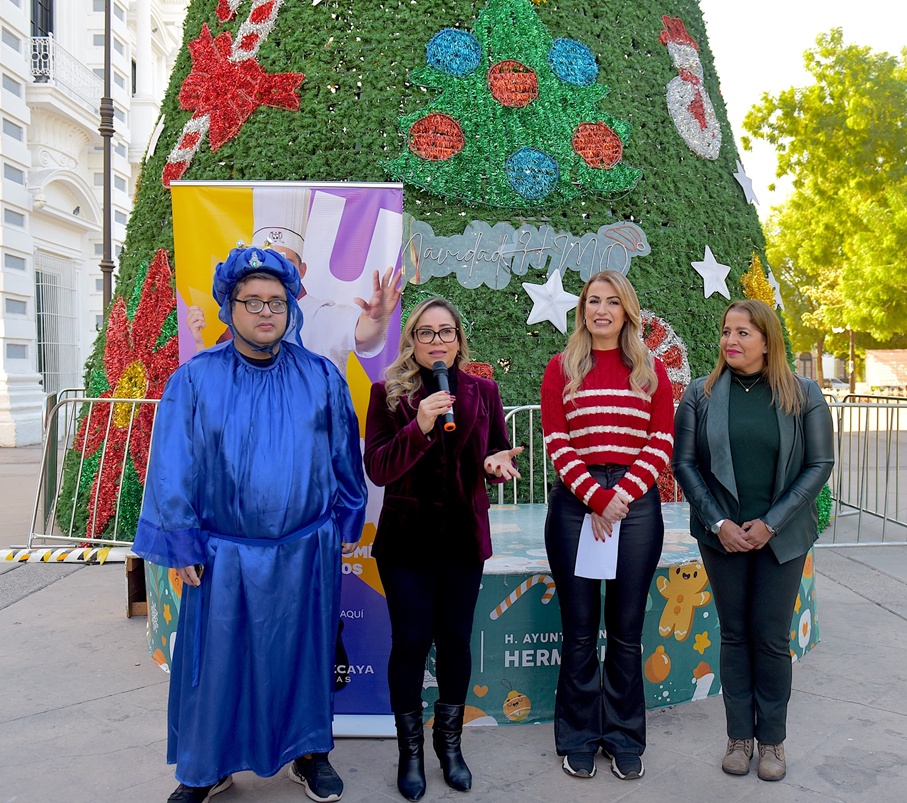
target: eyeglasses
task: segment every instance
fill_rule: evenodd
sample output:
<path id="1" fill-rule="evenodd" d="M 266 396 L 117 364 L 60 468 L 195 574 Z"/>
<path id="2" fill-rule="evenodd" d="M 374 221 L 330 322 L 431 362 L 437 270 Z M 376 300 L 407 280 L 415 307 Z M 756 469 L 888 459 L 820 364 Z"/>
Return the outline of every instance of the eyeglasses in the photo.
<path id="1" fill-rule="evenodd" d="M 451 343 L 456 341 L 458 329 L 454 327 L 446 327 L 436 331 L 430 328 L 424 328 L 416 329 L 414 334 L 419 343 L 427 345 L 433 343 L 436 337 L 443 343 Z"/>
<path id="2" fill-rule="evenodd" d="M 264 308 L 267 305 L 271 313 L 276 314 L 282 314 L 286 312 L 288 306 L 287 301 L 280 299 L 273 299 L 268 301 L 264 301 L 260 299 L 250 299 L 246 300 L 238 299 L 233 299 L 235 303 L 240 303 L 244 304 L 247 312 L 254 314 L 260 313 Z"/>

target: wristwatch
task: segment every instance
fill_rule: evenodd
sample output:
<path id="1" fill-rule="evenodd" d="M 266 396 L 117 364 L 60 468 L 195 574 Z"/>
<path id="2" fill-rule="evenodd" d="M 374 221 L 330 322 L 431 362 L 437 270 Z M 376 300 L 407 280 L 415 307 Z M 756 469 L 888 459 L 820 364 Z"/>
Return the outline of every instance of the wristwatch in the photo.
<path id="1" fill-rule="evenodd" d="M 727 519 L 722 519 L 717 522 L 711 525 L 711 532 L 717 536 L 721 527 L 726 520 Z"/>
<path id="2" fill-rule="evenodd" d="M 765 528 L 769 532 L 770 536 L 774 537 L 776 534 L 776 529 L 763 520 L 762 520 Z"/>

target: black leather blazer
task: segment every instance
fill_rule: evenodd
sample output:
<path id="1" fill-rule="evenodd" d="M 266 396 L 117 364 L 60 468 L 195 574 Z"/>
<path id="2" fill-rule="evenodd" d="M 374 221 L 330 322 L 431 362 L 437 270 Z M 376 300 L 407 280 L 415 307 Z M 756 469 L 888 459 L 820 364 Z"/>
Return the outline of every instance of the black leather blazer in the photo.
<path id="1" fill-rule="evenodd" d="M 672 463 L 673 471 L 691 508 L 691 535 L 723 552 L 722 544 L 709 527 L 720 519 L 729 518 L 739 524 L 740 506 L 731 453 L 728 425 L 731 374 L 727 369 L 715 384 L 709 397 L 704 394 L 704 376 L 695 380 L 686 389 L 675 416 L 675 445 Z M 797 375 L 805 401 L 799 415 L 787 415 L 776 407 L 780 438 L 780 449 L 771 508 L 760 518 L 777 531 L 769 543 L 779 562 L 783 563 L 807 552 L 818 536 L 816 499 L 830 475 L 834 462 L 833 429 L 829 410 L 818 384 Z"/>

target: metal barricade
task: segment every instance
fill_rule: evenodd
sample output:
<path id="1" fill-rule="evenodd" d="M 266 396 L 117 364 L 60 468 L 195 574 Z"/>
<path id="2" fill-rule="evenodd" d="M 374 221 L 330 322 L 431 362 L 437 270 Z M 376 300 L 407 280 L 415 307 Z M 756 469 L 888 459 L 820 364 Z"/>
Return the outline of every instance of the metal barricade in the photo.
<path id="1" fill-rule="evenodd" d="M 505 407 L 505 421 L 510 431 L 510 441 L 513 446 L 525 446 L 524 452 L 519 457 L 520 465 L 525 466 L 528 460 L 528 471 L 521 467 L 522 479 L 515 479 L 510 483 L 503 483 L 498 486 L 498 504 L 505 504 L 505 488 L 512 500 L 512 504 L 537 502 L 539 495 L 542 501 L 547 504 L 549 487 L 548 476 L 549 461 L 546 453 L 541 427 L 540 404 Z"/>
<path id="2" fill-rule="evenodd" d="M 907 484 L 907 476 L 903 476 L 901 454 L 907 441 L 907 401 L 902 397 L 854 394 L 846 396 L 844 402 L 828 401 L 835 429 L 835 465 L 830 480 L 833 502 L 831 527 L 820 538 L 818 546 L 859 546 L 904 545 L 907 541 L 907 499 L 904 495 Z"/>
<path id="3" fill-rule="evenodd" d="M 134 539 L 134 529 L 124 527 L 121 514 L 122 494 L 126 472 L 138 453 L 146 461 L 151 445 L 158 399 L 96 398 L 79 395 L 79 389 L 67 389 L 47 399 L 41 467 L 27 546 L 28 551 L 50 545 L 106 546 L 129 547 Z M 116 503 L 112 520 L 99 529 L 96 525 L 102 496 L 95 488 L 102 476 L 110 479 L 109 490 L 115 493 Z M 96 449 L 91 452 L 90 441 L 98 443 Z M 149 415 L 141 415 L 146 406 L 150 406 Z"/>

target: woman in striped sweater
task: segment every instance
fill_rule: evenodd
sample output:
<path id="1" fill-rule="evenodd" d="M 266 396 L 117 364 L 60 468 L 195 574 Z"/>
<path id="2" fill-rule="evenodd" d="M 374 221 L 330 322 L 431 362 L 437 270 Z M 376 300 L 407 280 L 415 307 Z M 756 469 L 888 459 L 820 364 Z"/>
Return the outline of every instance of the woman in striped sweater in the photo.
<path id="1" fill-rule="evenodd" d="M 564 351 L 550 360 L 541 387 L 542 423 L 547 450 L 558 475 L 551 492 L 545 535 L 548 557 L 557 588 L 562 621 L 563 643 L 555 712 L 555 740 L 566 774 L 587 779 L 595 774 L 594 755 L 600 746 L 617 778 L 632 780 L 643 776 L 642 754 L 645 748 L 645 708 L 642 673 L 641 637 L 648 591 L 661 554 L 664 528 L 656 479 L 669 463 L 673 449 L 673 406 L 671 386 L 664 366 L 651 356 L 642 340 L 639 299 L 625 275 L 609 270 L 594 274 L 583 288 L 576 311 L 575 328 Z M 594 538 L 602 541 L 612 536 L 612 526 L 621 521 L 616 578 L 606 581 L 604 616 L 607 640 L 603 669 L 598 659 L 598 639 L 602 616 L 601 581 L 577 577 L 574 573 L 580 531 L 585 514 L 590 514 Z"/>

